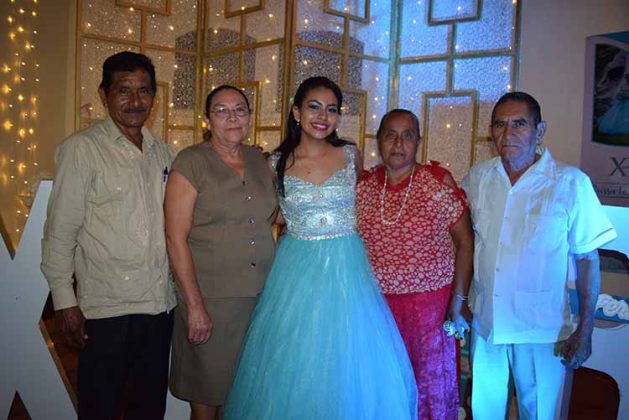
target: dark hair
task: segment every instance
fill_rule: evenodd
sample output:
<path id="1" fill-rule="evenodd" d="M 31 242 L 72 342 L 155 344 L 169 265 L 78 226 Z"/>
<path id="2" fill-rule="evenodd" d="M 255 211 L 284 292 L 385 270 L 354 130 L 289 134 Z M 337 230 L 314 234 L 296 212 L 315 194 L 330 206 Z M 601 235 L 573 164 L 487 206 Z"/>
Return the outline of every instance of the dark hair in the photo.
<path id="1" fill-rule="evenodd" d="M 220 91 L 227 90 L 233 90 L 239 93 L 243 98 L 248 108 L 251 112 L 251 109 L 248 98 L 241 89 L 232 85 L 225 84 L 219 86 L 215 88 L 207 95 L 205 103 L 205 110 L 204 114 L 209 120 L 210 107 L 213 99 Z M 203 139 L 207 141 L 211 139 L 211 131 L 208 126 L 208 130 L 203 134 Z"/>
<path id="2" fill-rule="evenodd" d="M 421 138 L 418 118 L 412 111 L 405 109 L 401 109 L 397 108 L 389 111 L 383 116 L 381 120 L 378 128 L 376 137 L 379 139 L 385 124 L 386 120 L 393 116 L 397 114 L 408 115 L 412 120 L 417 132 L 418 139 Z"/>
<path id="3" fill-rule="evenodd" d="M 301 126 L 295 119 L 291 108 L 289 112 L 286 128 L 285 138 L 275 151 L 280 153 L 276 167 L 278 191 L 281 196 L 284 196 L 284 177 L 287 161 L 299 144 L 301 139 Z M 339 115 L 343 100 L 343 96 L 341 90 L 338 85 L 326 77 L 318 76 L 308 78 L 300 84 L 294 96 L 293 105 L 299 108 L 301 107 L 306 96 L 310 91 L 319 88 L 325 88 L 331 90 L 336 97 L 339 110 Z M 336 129 L 325 139 L 328 143 L 335 147 L 340 147 L 351 143 L 338 137 Z"/>
<path id="4" fill-rule="evenodd" d="M 109 89 L 113 81 L 115 71 L 116 72 L 133 72 L 137 70 L 144 70 L 149 74 L 151 82 L 151 88 L 154 94 L 156 91 L 156 83 L 155 68 L 150 58 L 143 54 L 136 53 L 129 51 L 122 51 L 109 57 L 104 61 L 102 70 L 102 80 L 99 87 L 103 89 L 106 95 L 109 93 Z"/>
<path id="5" fill-rule="evenodd" d="M 492 111 L 491 119 L 491 123 L 493 123 L 495 117 L 496 109 L 501 105 L 507 102 L 520 102 L 524 103 L 528 106 L 530 115 L 533 117 L 533 121 L 536 127 L 542 120 L 541 113 L 541 108 L 538 102 L 534 97 L 527 93 L 519 91 L 509 92 L 503 95 L 496 103 Z"/>

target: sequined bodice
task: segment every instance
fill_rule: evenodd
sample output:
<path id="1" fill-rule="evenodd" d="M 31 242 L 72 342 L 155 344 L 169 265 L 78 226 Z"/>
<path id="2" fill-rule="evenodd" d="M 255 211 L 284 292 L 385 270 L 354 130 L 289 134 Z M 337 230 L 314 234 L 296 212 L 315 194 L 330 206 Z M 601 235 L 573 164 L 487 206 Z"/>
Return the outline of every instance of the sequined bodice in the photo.
<path id="1" fill-rule="evenodd" d="M 353 146 L 344 146 L 346 161 L 345 167 L 337 171 L 321 184 L 314 184 L 294 176 L 284 175 L 285 197 L 279 197 L 282 213 L 287 225 L 287 234 L 301 239 L 318 240 L 348 235 L 355 232 L 356 219 L 355 214 L 356 171 L 354 163 Z M 274 154 L 270 158 L 274 167 L 279 156 Z"/>

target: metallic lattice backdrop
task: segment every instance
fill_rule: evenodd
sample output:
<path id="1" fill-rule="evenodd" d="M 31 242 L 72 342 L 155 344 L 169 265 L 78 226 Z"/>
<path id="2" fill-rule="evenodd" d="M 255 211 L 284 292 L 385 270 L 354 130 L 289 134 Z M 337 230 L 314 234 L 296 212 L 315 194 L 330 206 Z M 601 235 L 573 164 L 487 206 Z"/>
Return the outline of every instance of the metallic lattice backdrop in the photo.
<path id="1" fill-rule="evenodd" d="M 96 93 L 103 60 L 112 53 L 125 49 L 144 52 L 155 62 L 159 86 L 150 126 L 177 150 L 200 140 L 203 127 L 202 112 L 204 96 L 213 87 L 223 83 L 235 84 L 245 90 L 255 109 L 249 141 L 270 150 L 279 144 L 291 96 L 304 77 L 324 74 L 340 84 L 346 96 L 340 135 L 358 143 L 363 150 L 366 168 L 378 163 L 375 135 L 380 118 L 389 108 L 400 107 L 411 109 L 420 116 L 423 140 L 420 159 L 439 160 L 460 179 L 474 161 L 488 157 L 492 152 L 486 137 L 492 103 L 500 96 L 517 85 L 519 5 L 516 0 L 417 0 L 409 1 L 307 0 L 79 0 L 77 107 L 77 127 L 84 127 L 105 116 Z"/>

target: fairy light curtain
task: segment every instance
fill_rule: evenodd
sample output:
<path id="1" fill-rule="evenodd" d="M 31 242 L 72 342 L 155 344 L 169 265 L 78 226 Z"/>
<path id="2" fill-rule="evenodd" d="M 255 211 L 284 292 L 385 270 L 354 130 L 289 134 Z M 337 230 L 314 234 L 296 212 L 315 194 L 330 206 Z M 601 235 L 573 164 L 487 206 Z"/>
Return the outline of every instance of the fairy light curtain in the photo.
<path id="1" fill-rule="evenodd" d="M 16 244 L 28 216 L 34 193 L 34 181 L 38 175 L 37 135 L 35 127 L 38 116 L 39 74 L 41 70 L 35 53 L 37 44 L 38 30 L 38 0 L 7 0 L 3 8 L 4 15 L 0 21 L 0 36 L 2 36 L 2 51 L 0 55 L 0 202 L 2 202 L 0 231 L 6 244 Z"/>

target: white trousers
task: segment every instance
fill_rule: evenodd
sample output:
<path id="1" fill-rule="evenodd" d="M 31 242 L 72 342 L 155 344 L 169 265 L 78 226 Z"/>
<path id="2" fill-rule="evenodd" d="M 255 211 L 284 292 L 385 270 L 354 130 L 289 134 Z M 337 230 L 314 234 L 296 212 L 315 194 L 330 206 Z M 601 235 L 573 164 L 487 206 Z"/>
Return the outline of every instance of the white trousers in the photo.
<path id="1" fill-rule="evenodd" d="M 506 418 L 510 398 L 509 391 L 509 376 L 511 371 L 514 380 L 518 405 L 519 418 L 523 420 L 548 420 L 562 418 L 562 402 L 565 398 L 563 389 L 566 377 L 566 369 L 561 363 L 561 358 L 554 355 L 555 343 L 541 344 L 490 344 L 481 336 L 472 331 L 471 352 L 472 374 L 472 413 L 475 420 L 493 420 Z"/>

